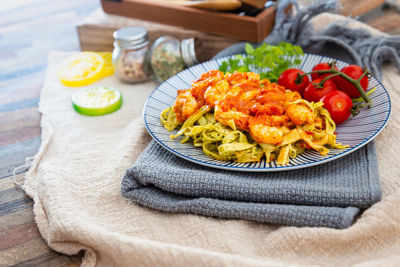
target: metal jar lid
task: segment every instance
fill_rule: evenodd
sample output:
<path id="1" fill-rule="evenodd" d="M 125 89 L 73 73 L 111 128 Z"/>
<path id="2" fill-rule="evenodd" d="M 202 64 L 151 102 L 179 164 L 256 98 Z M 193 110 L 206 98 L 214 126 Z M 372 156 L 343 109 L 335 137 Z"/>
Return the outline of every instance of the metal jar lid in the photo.
<path id="1" fill-rule="evenodd" d="M 182 57 L 186 66 L 189 67 L 190 67 L 198 63 L 195 52 L 194 38 L 190 38 L 182 40 L 181 45 L 181 51 Z"/>
<path id="2" fill-rule="evenodd" d="M 132 26 L 128 27 L 125 27 L 115 31 L 113 34 L 114 40 L 115 38 L 114 46 L 117 46 L 125 48 L 138 48 L 146 46 L 148 43 L 148 38 L 146 29 L 142 27 L 138 26 Z"/>

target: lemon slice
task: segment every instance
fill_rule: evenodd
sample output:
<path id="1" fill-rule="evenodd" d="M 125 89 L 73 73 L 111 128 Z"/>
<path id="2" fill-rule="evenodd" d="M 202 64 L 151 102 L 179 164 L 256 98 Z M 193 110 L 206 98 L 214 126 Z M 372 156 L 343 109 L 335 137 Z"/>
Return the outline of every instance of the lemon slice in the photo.
<path id="1" fill-rule="evenodd" d="M 104 61 L 104 68 L 102 72 L 102 77 L 106 77 L 112 75 L 114 72 L 114 68 L 112 62 L 112 52 L 96 52 L 103 57 Z"/>
<path id="2" fill-rule="evenodd" d="M 82 52 L 73 55 L 69 57 L 61 63 L 58 74 L 61 81 L 64 85 L 71 86 L 84 86 L 90 84 L 103 77 L 103 70 L 105 66 L 105 61 L 103 57 L 99 54 L 94 52 Z"/>
<path id="3" fill-rule="evenodd" d="M 119 91 L 108 87 L 102 86 L 98 86 L 100 87 L 85 88 L 78 91 L 73 94 L 72 99 L 72 104 L 74 109 L 79 113 L 84 115 L 93 116 L 103 115 L 111 113 L 117 110 L 121 107 L 122 103 L 122 97 Z"/>

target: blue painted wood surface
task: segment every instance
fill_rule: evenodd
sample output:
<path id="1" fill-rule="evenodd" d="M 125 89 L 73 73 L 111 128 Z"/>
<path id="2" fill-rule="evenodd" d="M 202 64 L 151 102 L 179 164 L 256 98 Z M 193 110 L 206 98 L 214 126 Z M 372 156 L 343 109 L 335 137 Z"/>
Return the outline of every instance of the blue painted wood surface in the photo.
<path id="1" fill-rule="evenodd" d="M 68 256 L 60 254 L 50 249 L 42 239 L 35 224 L 32 212 L 33 201 L 19 188 L 12 183 L 12 171 L 15 167 L 23 165 L 26 157 L 34 156 L 38 151 L 40 144 L 40 115 L 38 108 L 40 89 L 44 81 L 47 64 L 47 55 L 51 50 L 72 51 L 80 51 L 76 29 L 76 25 L 91 12 L 100 7 L 99 0 L 59 0 L 55 1 L 45 0 L 16 0 L 14 1 L 3 1 L 0 5 L 0 266 L 9 266 L 13 265 L 26 266 L 74 266 L 80 263 L 82 255 Z M 22 180 L 25 169 L 21 169 L 17 178 Z"/>

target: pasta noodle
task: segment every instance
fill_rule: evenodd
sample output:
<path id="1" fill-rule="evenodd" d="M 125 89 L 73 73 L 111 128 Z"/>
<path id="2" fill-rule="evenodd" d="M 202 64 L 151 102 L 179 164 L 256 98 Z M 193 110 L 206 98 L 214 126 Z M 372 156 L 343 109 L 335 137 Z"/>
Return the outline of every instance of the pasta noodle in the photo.
<path id="1" fill-rule="evenodd" d="M 323 108 L 323 102 L 311 103 L 301 98 L 297 92 L 293 92 L 267 80 L 260 80 L 258 74 L 252 73 L 223 73 L 215 70 L 203 74 L 201 78 L 193 82 L 191 89 L 179 91 L 177 98 L 173 105 L 163 111 L 160 115 L 161 122 L 168 131 L 178 129 L 177 134 L 172 134 L 171 139 L 182 137 L 181 143 L 192 141 L 195 147 L 201 147 L 204 153 L 210 157 L 224 161 L 232 161 L 242 163 L 259 161 L 264 157 L 267 162 L 275 160 L 277 164 L 284 165 L 307 149 L 312 149 L 323 155 L 330 153 L 328 148 L 341 149 L 348 147 L 336 142 L 336 126 L 327 110 Z"/>

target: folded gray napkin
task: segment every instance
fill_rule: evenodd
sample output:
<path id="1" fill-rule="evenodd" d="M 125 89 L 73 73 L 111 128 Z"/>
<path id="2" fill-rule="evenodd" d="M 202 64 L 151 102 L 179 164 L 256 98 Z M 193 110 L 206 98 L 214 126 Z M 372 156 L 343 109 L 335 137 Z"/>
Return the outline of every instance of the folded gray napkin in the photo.
<path id="1" fill-rule="evenodd" d="M 162 211 L 198 214 L 222 218 L 244 219 L 275 224 L 298 226 L 320 226 L 338 228 L 345 228 L 350 226 L 359 210 L 370 206 L 381 199 L 381 192 L 377 168 L 377 161 L 374 142 L 340 159 L 314 167 L 292 171 L 265 173 L 231 172 L 203 167 L 178 158 L 152 141 L 132 167 L 127 170 L 122 182 L 121 193 L 136 203 Z M 299 10 L 293 15 L 285 16 L 284 11 L 289 3 L 298 6 L 295 0 L 279 0 L 274 30 L 264 41 L 274 44 L 283 41 L 298 44 L 307 52 L 332 56 L 355 64 L 366 65 L 379 76 L 382 62 L 389 59 L 400 68 L 398 53 L 400 46 L 400 37 L 373 37 L 367 32 L 359 30 L 351 30 L 339 25 L 332 25 L 320 33 L 314 33 L 311 26 L 306 23 L 314 16 L 337 6 L 337 0 L 317 1 L 304 10 Z M 217 56 L 224 56 L 243 52 L 243 42 L 221 51 Z"/>
<path id="2" fill-rule="evenodd" d="M 244 219 L 275 224 L 299 226 L 321 226 L 337 228 L 345 228 L 350 226 L 359 210 L 367 207 L 380 200 L 381 194 L 377 168 L 377 162 L 374 143 L 368 145 L 343 158 L 318 166 L 292 171 L 261 173 L 237 172 L 227 171 L 205 167 L 189 162 L 174 155 L 160 146 L 155 141 L 151 142 L 132 167 L 127 170 L 122 181 L 122 195 L 137 203 L 155 209 L 169 212 L 192 213 L 223 218 Z"/>

